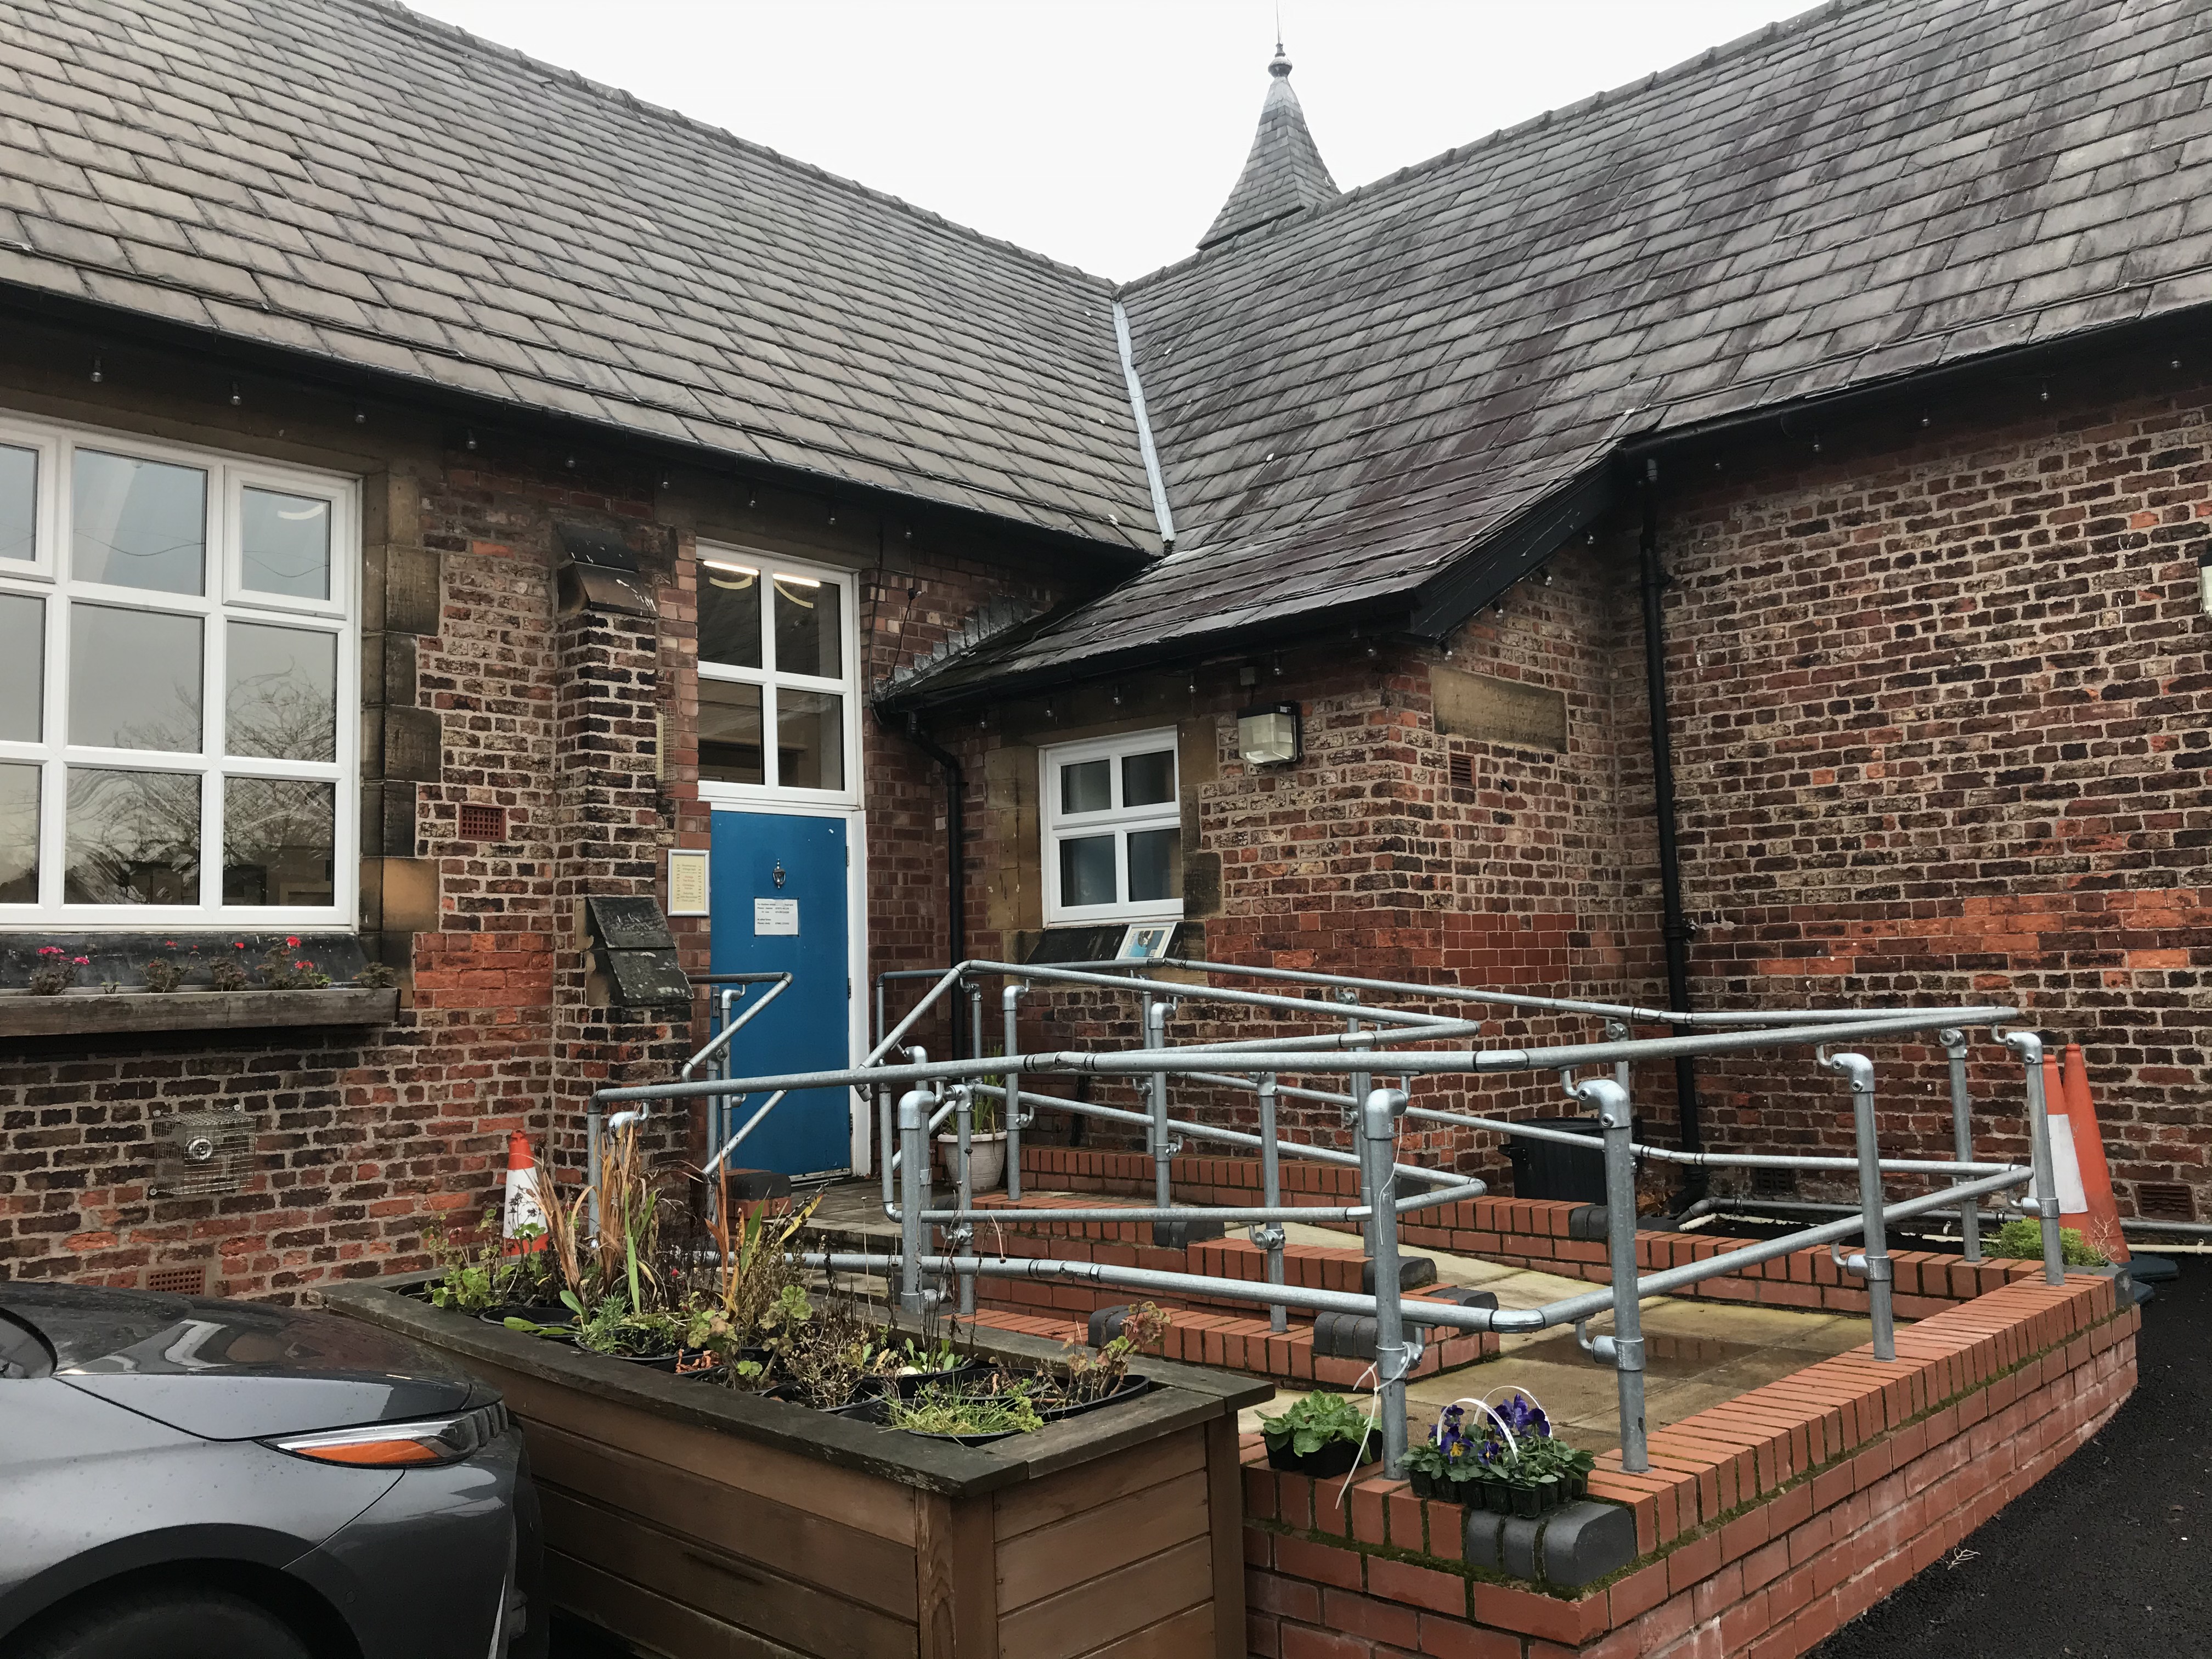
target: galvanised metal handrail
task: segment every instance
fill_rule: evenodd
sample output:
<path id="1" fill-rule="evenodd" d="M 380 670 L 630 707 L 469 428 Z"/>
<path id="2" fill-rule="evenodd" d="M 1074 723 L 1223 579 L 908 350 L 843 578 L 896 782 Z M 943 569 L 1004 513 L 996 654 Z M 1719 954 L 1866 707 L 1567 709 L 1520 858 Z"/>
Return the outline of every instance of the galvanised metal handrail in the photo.
<path id="1" fill-rule="evenodd" d="M 1976 1162 L 1961 1128 L 1954 1160 L 1882 1159 L 1875 1139 L 1874 1068 L 1856 1052 L 1829 1054 L 1826 1045 L 1936 1030 L 1952 1060 L 1954 1115 L 1963 1124 L 1966 1028 L 1996 1027 L 2016 1016 L 2008 1006 L 1786 1012 L 1684 1018 L 1667 1011 L 1182 961 L 1111 964 L 1250 975 L 1334 988 L 1339 996 L 1373 991 L 1603 1018 L 1607 1040 L 1531 1048 L 1406 1048 L 1477 1036 L 1484 1022 L 1337 1000 L 1141 979 L 1132 972 L 969 962 L 940 972 L 879 977 L 877 988 L 878 1042 L 859 1067 L 600 1091 L 592 1099 L 594 1121 L 605 1103 L 692 1097 L 714 1091 L 837 1087 L 873 1088 L 878 1101 L 886 1214 L 901 1228 L 897 1255 L 818 1254 L 806 1259 L 837 1269 L 896 1273 L 902 1305 L 917 1309 L 939 1295 L 924 1276 L 949 1275 L 960 1284 L 961 1305 L 971 1310 L 977 1275 L 1064 1279 L 1265 1305 L 1279 1330 L 1288 1310 L 1343 1311 L 1376 1320 L 1378 1389 L 1388 1468 L 1395 1472 L 1405 1449 L 1404 1386 L 1430 1328 L 1523 1332 L 1571 1324 L 1587 1352 L 1617 1372 L 1625 1468 L 1645 1468 L 1642 1341 L 1637 1305 L 1646 1298 L 1857 1234 L 1864 1249 L 1837 1261 L 1867 1282 L 1875 1354 L 1895 1357 L 1885 1223 L 1954 1206 L 1970 1222 L 1978 1203 L 2032 1182 L 2051 1282 L 2063 1280 L 2039 1037 L 2022 1031 L 2001 1034 L 2022 1067 L 2032 1169 Z M 978 1221 L 1009 1218 L 1008 1211 L 976 1208 L 969 1176 L 970 1116 L 977 1096 L 996 1096 L 1006 1105 L 1009 1168 L 1016 1168 L 1024 1106 L 1146 1126 L 1162 1181 L 1184 1134 L 1258 1149 L 1261 1153 L 1262 1200 L 1250 1206 L 1104 1206 L 1037 1212 L 1046 1221 L 1218 1219 L 1252 1226 L 1256 1243 L 1273 1236 L 1267 1284 L 1048 1258 L 1005 1258 L 968 1254 Z M 1528 1310 L 1424 1303 L 1409 1333 L 1398 1295 L 1397 1216 L 1479 1194 L 1480 1181 L 1399 1162 L 1398 1127 L 1408 1117 L 1574 1146 L 1605 1160 L 1610 1285 Z M 1629 1080 L 1638 1062 L 1683 1055 L 1810 1047 L 1846 1081 L 1853 1101 L 1856 1157 L 1678 1152 L 1631 1139 Z M 1640 1155 L 1713 1167 L 1796 1168 L 1859 1172 L 1862 1200 L 1856 1214 L 1650 1275 L 1638 1273 L 1633 1162 Z M 1370 1086 L 1378 1065 L 1411 1084 L 1416 1077 L 1558 1071 L 1570 1096 L 1598 1113 L 1598 1138 L 1411 1104 L 1404 1090 Z M 1144 1048 L 1119 1051 L 1018 1052 L 1014 1023 L 1019 995 L 1048 985 L 1133 992 L 1143 999 Z M 1282 1283 L 1281 1222 L 1291 1219 L 1357 1222 L 1375 1273 L 1373 1295 L 1297 1288 Z M 981 1049 L 981 975 L 1006 979 L 1001 1002 L 1006 1018 L 1006 1052 L 934 1062 L 917 1048 L 885 1062 L 932 1006 L 964 988 Z M 1209 1000 L 1317 1020 L 1352 1023 L 1341 1034 L 1171 1045 L 1166 1040 L 1164 1004 Z M 1261 1133 L 1241 1132 L 1170 1117 L 1167 1079 L 1250 1090 L 1261 1101 Z M 1282 1137 L 1273 1119 L 1279 1092 L 1357 1108 L 1356 1151 L 1349 1153 Z M 1285 1206 L 1279 1192 L 1279 1158 L 1285 1154 L 1361 1169 L 1360 1202 Z M 1026 1074 L 1125 1076 L 1148 1091 L 1144 1113 L 1024 1091 Z M 951 1115 L 957 1134 L 957 1205 L 932 1207 L 927 1137 Z M 935 981 L 896 1028 L 885 1030 L 884 981 L 893 977 L 928 977 Z M 1880 1183 L 1884 1174 L 1967 1178 L 1934 1193 L 1886 1202 Z M 1347 1091 L 1284 1088 L 1279 1074 L 1345 1075 Z M 1632 1039 L 1626 1021 L 1700 1027 L 1686 1035 Z M 924 1227 L 945 1228 L 943 1253 L 926 1251 Z M 1601 1312 L 1613 1314 L 1610 1334 L 1591 1335 L 1586 1322 Z M 1433 1190 L 1400 1198 L 1401 1180 L 1419 1180 Z M 1576 1071 L 1610 1067 L 1613 1075 L 1577 1081 Z"/>

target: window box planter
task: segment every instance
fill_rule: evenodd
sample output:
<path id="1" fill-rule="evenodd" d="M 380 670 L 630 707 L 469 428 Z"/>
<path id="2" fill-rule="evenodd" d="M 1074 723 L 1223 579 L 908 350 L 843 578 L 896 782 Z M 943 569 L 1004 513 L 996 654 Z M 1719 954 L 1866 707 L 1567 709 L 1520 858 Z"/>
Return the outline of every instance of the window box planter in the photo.
<path id="1" fill-rule="evenodd" d="M 648 1650 L 678 1656 L 787 1650 L 830 1659 L 878 1652 L 976 1659 L 1083 1652 L 1129 1638 L 1133 1650 L 1232 1657 L 1246 1651 L 1237 1412 L 1270 1395 L 1267 1383 L 1164 1362 L 1135 1361 L 1144 1392 L 983 1447 L 964 1447 L 575 1350 L 400 1295 L 425 1275 L 330 1290 L 325 1305 L 440 1350 L 501 1390 L 524 1429 L 542 1500 L 556 1605 Z M 1048 1363 L 1056 1346 L 1003 1332 L 977 1331 L 974 1352 L 1006 1364 Z"/>
<path id="2" fill-rule="evenodd" d="M 333 987 L 310 990 L 178 991 L 164 994 L 81 988 L 51 996 L 34 996 L 26 992 L 0 993 L 0 1036 L 88 1036 L 114 1032 L 220 1030 L 276 1027 L 380 1025 L 397 1018 L 398 990 Z"/>

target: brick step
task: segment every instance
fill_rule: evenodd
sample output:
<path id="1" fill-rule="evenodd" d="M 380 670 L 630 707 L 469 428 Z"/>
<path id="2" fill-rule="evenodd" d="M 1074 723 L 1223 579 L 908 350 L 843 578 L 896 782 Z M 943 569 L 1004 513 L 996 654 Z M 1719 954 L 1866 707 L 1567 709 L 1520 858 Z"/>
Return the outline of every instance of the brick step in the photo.
<path id="1" fill-rule="evenodd" d="M 1401 1245 L 1430 1249 L 1603 1283 L 1610 1283 L 1601 1206 L 1486 1195 L 1407 1215 L 1399 1221 Z M 1864 1314 L 1869 1304 L 1865 1288 L 1844 1274 L 1824 1249 L 1798 1250 L 1676 1293 L 1680 1296 L 1811 1310 Z M 2039 1261 L 1991 1261 L 1970 1265 L 1948 1252 L 1893 1251 L 1893 1308 L 1900 1319 L 1923 1319 L 2040 1272 Z M 1153 1162 L 1144 1155 L 1024 1145 L 1024 1177 L 1044 1185 L 1107 1194 L 1152 1192 Z M 1181 1201 L 1212 1205 L 1254 1203 L 1261 1184 L 1257 1159 L 1178 1157 L 1172 1168 L 1175 1196 Z M 1723 1254 L 1744 1242 L 1708 1234 L 1640 1229 L 1637 1237 L 1639 1267 L 1654 1272 Z M 1323 1205 L 1357 1199 L 1356 1171 L 1285 1160 L 1281 1183 L 1285 1203 Z"/>
<path id="2" fill-rule="evenodd" d="M 1176 1328 L 1216 1331 L 1219 1341 L 1200 1351 L 1235 1356 L 1194 1361 L 1295 1380 L 1352 1388 L 1375 1355 L 1375 1321 L 1326 1314 L 1313 1321 L 1293 1315 L 1286 1333 L 1272 1332 L 1267 1314 L 1243 1303 L 1192 1295 L 1151 1294 L 1073 1281 L 985 1279 L 976 1284 L 979 1307 L 1003 1315 L 1090 1322 L 1099 1313 L 1149 1298 L 1174 1314 Z M 988 1246 L 1009 1254 L 1265 1282 L 1266 1253 L 1243 1239 L 1204 1241 L 1180 1250 L 1047 1235 L 1010 1236 Z M 1363 1284 L 1365 1261 L 1357 1250 L 1303 1246 L 1285 1249 L 1285 1284 L 1353 1292 Z M 1434 1326 L 1425 1328 L 1425 1351 L 1412 1375 L 1425 1376 L 1493 1357 L 1500 1349 L 1496 1336 Z M 1406 1305 L 1411 1314 L 1425 1298 L 1464 1302 L 1479 1293 L 1449 1285 L 1407 1289 Z M 1420 1261 L 1433 1279 L 1434 1263 Z"/>

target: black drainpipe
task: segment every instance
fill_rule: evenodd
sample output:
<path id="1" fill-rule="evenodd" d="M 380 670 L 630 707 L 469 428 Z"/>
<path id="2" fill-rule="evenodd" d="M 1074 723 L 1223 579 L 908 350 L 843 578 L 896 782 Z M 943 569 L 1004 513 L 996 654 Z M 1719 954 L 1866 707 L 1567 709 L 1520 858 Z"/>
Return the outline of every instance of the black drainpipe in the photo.
<path id="1" fill-rule="evenodd" d="M 966 921 L 964 892 L 964 781 L 963 769 L 957 757 L 937 744 L 921 726 L 918 715 L 908 714 L 904 735 L 921 752 L 941 767 L 945 779 L 946 806 L 948 951 L 950 964 L 965 961 Z M 959 1009 L 956 1006 L 951 1022 L 952 1057 L 959 1057 L 965 1046 Z"/>
<path id="2" fill-rule="evenodd" d="M 1669 1008 L 1689 1012 L 1688 924 L 1683 908 L 1661 594 L 1666 580 L 1659 561 L 1656 459 L 1646 459 L 1642 483 L 1641 591 L 1647 672 L 1647 698 L 1662 906 L 1662 930 Z M 1681 1150 L 1693 1152 L 1703 1149 L 1695 1061 L 1686 1054 L 1674 1060 Z M 1705 1170 L 1686 1169 L 1681 1197 L 1685 1202 L 1703 1196 L 1708 1183 Z M 1691 1029 L 1677 1024 L 1672 1028 L 1675 1035 L 1689 1035 Z"/>

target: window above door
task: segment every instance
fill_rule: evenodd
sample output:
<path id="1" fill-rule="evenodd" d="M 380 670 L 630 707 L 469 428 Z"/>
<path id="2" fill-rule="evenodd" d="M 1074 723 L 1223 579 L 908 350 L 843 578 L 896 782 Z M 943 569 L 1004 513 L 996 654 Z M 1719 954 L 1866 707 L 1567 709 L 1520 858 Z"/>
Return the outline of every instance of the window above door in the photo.
<path id="1" fill-rule="evenodd" d="M 855 585 L 850 574 L 804 564 L 759 551 L 702 544 L 697 551 L 698 632 L 698 757 L 702 796 L 711 800 L 779 799 L 847 805 L 858 800 Z"/>
<path id="2" fill-rule="evenodd" d="M 1047 747 L 1041 751 L 1046 924 L 1179 919 L 1183 913 L 1181 830 L 1176 730 L 1170 728 Z"/>
<path id="3" fill-rule="evenodd" d="M 357 488 L 353 480 L 114 434 L 0 416 L 0 927 L 351 926 L 356 882 Z"/>

